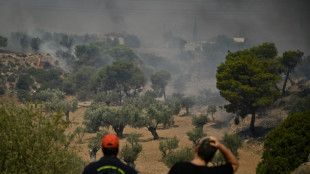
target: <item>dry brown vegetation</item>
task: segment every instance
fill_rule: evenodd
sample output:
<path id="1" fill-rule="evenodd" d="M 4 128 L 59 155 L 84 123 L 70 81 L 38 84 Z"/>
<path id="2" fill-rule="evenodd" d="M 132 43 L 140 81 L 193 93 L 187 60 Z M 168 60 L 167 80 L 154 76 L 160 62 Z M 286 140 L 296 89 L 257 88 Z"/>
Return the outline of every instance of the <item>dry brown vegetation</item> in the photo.
<path id="1" fill-rule="evenodd" d="M 167 129 L 159 128 L 158 133 L 161 139 L 157 140 L 153 140 L 153 137 L 146 128 L 136 129 L 127 126 L 124 131 L 125 138 L 120 140 L 120 146 L 122 147 L 126 142 L 126 137 L 129 133 L 134 132 L 141 134 L 140 142 L 143 147 L 143 149 L 136 162 L 136 169 L 144 174 L 155 174 L 168 173 L 169 169 L 161 161 L 160 163 L 161 154 L 159 150 L 159 141 L 176 136 L 180 141 L 180 147 L 193 145 L 188 139 L 186 132 L 192 130 L 193 127 L 191 123 L 192 118 L 191 116 L 175 116 L 175 125 Z M 237 173 L 240 174 L 245 174 L 254 173 L 262 152 L 263 142 L 263 138 L 246 138 L 242 146 L 239 150 L 239 157 L 240 167 Z M 245 118 L 240 125 L 236 126 L 231 122 L 224 121 L 229 118 L 227 113 L 223 111 L 220 111 L 215 114 L 216 122 L 211 122 L 204 126 L 204 131 L 207 135 L 211 136 L 211 135 L 221 139 L 225 132 L 229 133 L 233 133 L 242 129 L 247 130 L 248 128 L 250 119 Z M 80 144 L 75 140 L 71 145 L 76 147 L 79 155 L 88 163 L 90 162 L 89 151 L 88 146 L 87 148 L 88 139 L 96 135 L 94 134 L 86 133 L 81 144 Z M 80 108 L 75 112 L 71 114 L 72 122 L 71 126 L 68 132 L 73 132 L 77 126 L 82 126 L 84 112 L 87 108 L 85 103 L 81 103 Z M 97 160 L 102 156 L 102 151 L 97 151 Z M 113 130 L 108 130 L 113 134 Z M 257 122 L 261 122 L 259 118 Z"/>

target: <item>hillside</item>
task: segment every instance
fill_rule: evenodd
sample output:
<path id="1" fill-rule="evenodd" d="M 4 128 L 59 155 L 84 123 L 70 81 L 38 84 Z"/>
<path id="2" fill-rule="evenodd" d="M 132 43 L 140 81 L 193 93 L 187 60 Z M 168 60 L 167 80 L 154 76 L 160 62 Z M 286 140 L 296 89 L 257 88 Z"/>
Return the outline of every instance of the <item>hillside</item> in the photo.
<path id="1" fill-rule="evenodd" d="M 254 136 L 249 132 L 250 116 L 240 120 L 239 126 L 234 124 L 233 115 L 227 113 L 220 108 L 215 114 L 215 121 L 210 121 L 203 129 L 208 136 L 214 136 L 221 139 L 224 133 L 236 133 L 242 138 L 243 142 L 242 146 L 239 150 L 239 155 L 240 167 L 237 173 L 242 174 L 254 173 L 257 165 L 261 158 L 263 145 L 266 135 L 286 118 L 287 114 L 286 106 L 289 105 L 293 95 L 300 92 L 300 88 L 290 84 L 288 87 L 290 95 L 283 98 L 277 101 L 271 106 L 259 112 L 258 112 L 255 124 L 256 130 L 258 134 Z M 127 126 L 124 131 L 125 138 L 121 139 L 121 148 L 126 142 L 126 137 L 129 133 L 134 132 L 141 134 L 140 143 L 144 147 L 136 162 L 136 168 L 142 173 L 148 174 L 167 173 L 169 169 L 160 161 L 161 154 L 159 150 L 159 141 L 176 136 L 180 141 L 180 147 L 192 145 L 185 132 L 192 130 L 192 119 L 191 115 L 198 115 L 206 112 L 206 106 L 192 108 L 190 116 L 182 116 L 185 112 L 183 109 L 180 114 L 175 117 L 175 122 L 174 126 L 167 128 L 159 127 L 158 132 L 160 139 L 154 141 L 151 134 L 146 128 L 136 129 Z M 59 65 L 54 61 L 50 55 L 46 54 L 38 54 L 4 53 L 0 53 L 0 74 L 1 84 L 5 84 L 5 93 L 1 97 L 12 99 L 17 102 L 17 89 L 16 84 L 20 75 L 27 72 L 29 68 L 54 69 L 61 69 Z M 84 102 L 79 102 L 79 106 L 78 110 L 70 114 L 71 125 L 67 132 L 72 133 L 79 126 L 84 127 L 83 122 L 85 110 L 90 106 L 91 100 Z M 77 138 L 71 143 L 71 147 L 77 149 L 79 155 L 83 158 L 86 163 L 90 163 L 88 140 L 96 134 L 92 133 L 85 133 L 81 143 L 77 142 Z M 30 90 L 32 92 L 41 86 L 35 81 L 33 85 Z M 99 150 L 97 153 L 97 159 L 101 158 L 102 154 Z M 75 96 L 68 96 L 67 99 L 75 98 Z M 109 132 L 114 132 L 110 128 Z"/>

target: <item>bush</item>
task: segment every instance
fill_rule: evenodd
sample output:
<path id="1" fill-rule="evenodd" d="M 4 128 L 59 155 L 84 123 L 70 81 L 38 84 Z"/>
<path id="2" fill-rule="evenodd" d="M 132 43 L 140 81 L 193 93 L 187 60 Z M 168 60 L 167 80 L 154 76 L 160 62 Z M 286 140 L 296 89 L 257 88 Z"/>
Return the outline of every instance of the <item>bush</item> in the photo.
<path id="1" fill-rule="evenodd" d="M 185 147 L 178 150 L 168 153 L 162 160 L 167 167 L 170 168 L 176 163 L 179 162 L 185 161 L 189 161 L 193 159 L 194 150 L 190 147 Z"/>
<path id="2" fill-rule="evenodd" d="M 0 134 L 0 164 L 0 173 L 29 173 L 36 174 L 43 173 L 47 174 L 60 173 L 66 173 L 70 174 L 81 173 L 85 163 L 71 150 L 66 150 L 64 144 L 60 138 L 63 134 L 68 126 L 68 124 L 62 120 L 62 114 L 45 115 L 41 109 L 39 109 L 32 105 L 25 104 L 21 107 L 12 103 L 4 102 L 0 102 L 0 125 L 1 129 Z"/>
<path id="3" fill-rule="evenodd" d="M 258 165 L 256 171 L 258 174 L 277 173 L 289 174 L 291 172 L 301 164 L 307 161 L 307 157 L 310 152 L 310 111 L 302 112 L 290 114 L 283 122 L 283 123 L 268 134 L 264 146 L 264 151 L 262 157 L 262 161 Z"/>
<path id="4" fill-rule="evenodd" d="M 25 90 L 29 90 L 30 88 L 30 86 L 32 86 L 34 82 L 32 78 L 31 79 L 30 75 L 26 74 L 28 75 L 21 75 L 18 80 L 16 86 L 17 88 Z"/>
<path id="5" fill-rule="evenodd" d="M 196 127 L 194 128 L 199 128 L 203 129 L 203 126 L 208 123 L 208 120 L 207 115 L 200 114 L 202 115 L 198 116 L 200 117 L 194 116 L 192 120 L 192 125 Z"/>
<path id="6" fill-rule="evenodd" d="M 27 90 L 19 89 L 17 91 L 17 96 L 20 101 L 29 101 L 31 97 L 28 91 Z"/>

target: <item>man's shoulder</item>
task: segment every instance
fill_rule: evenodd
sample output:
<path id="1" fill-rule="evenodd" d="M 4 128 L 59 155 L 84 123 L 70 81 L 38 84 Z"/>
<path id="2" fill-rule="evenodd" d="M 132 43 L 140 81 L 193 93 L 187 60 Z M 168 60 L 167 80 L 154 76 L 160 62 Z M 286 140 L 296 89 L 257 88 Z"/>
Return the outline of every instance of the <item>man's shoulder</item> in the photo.
<path id="1" fill-rule="evenodd" d="M 100 161 L 93 162 L 89 164 L 85 167 L 84 172 L 85 174 L 89 172 L 89 173 L 94 172 L 96 172 L 100 170 L 117 170 L 121 172 L 121 173 L 130 174 L 135 174 L 137 173 L 136 170 L 128 165 L 127 165 L 122 162 L 117 158 L 108 158 L 104 157 L 99 160 Z"/>
<path id="2" fill-rule="evenodd" d="M 178 162 L 170 169 L 169 174 L 173 174 L 198 173 L 233 173 L 233 170 L 231 164 L 227 164 L 220 166 L 213 167 L 203 166 L 198 166 L 193 164 L 189 162 Z"/>

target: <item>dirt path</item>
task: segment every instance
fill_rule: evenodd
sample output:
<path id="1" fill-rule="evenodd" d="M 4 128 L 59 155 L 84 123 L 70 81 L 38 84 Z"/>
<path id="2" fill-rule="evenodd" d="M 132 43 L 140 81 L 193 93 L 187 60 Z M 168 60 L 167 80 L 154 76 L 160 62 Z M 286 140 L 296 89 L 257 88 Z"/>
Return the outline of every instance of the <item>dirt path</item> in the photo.
<path id="1" fill-rule="evenodd" d="M 143 136 L 140 138 L 143 149 L 136 162 L 136 169 L 143 174 L 163 174 L 168 173 L 169 169 L 161 162 L 159 161 L 161 156 L 159 149 L 159 141 L 176 136 L 180 141 L 179 143 L 181 147 L 186 146 L 190 146 L 191 144 L 187 137 L 186 132 L 192 130 L 193 127 L 191 123 L 192 118 L 189 116 L 184 117 L 176 116 L 175 119 L 175 126 L 171 127 L 167 129 L 163 129 L 159 126 L 158 133 L 161 140 L 154 140 L 150 132 L 146 128 L 136 129 L 127 126 L 124 130 L 124 136 L 126 137 L 129 133 L 134 132 L 138 133 Z M 240 159 L 240 167 L 237 174 L 248 174 L 255 173 L 255 169 L 257 164 L 260 159 L 260 155 L 253 153 L 247 144 L 244 142 L 242 147 L 239 151 Z M 87 133 L 86 133 L 81 144 L 75 143 L 74 141 L 72 145 L 76 146 L 78 150 L 79 155 L 88 163 L 90 161 L 87 144 L 87 140 L 91 137 L 96 135 Z M 83 115 L 87 107 L 81 107 L 74 113 L 70 114 L 70 119 L 73 123 L 68 131 L 72 133 L 77 126 L 82 126 L 83 119 Z M 209 136 L 211 135 L 221 139 L 224 133 L 228 130 L 224 127 L 218 127 L 213 124 L 215 123 L 210 123 L 204 126 L 204 132 Z M 126 142 L 126 138 L 120 140 L 120 144 L 121 148 Z M 97 151 L 97 159 L 99 159 L 102 155 L 101 151 Z M 110 132 L 114 132 L 111 129 Z"/>

